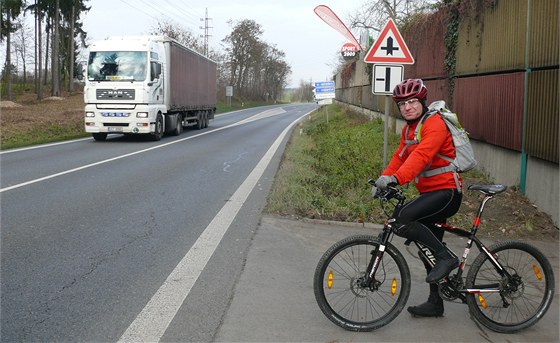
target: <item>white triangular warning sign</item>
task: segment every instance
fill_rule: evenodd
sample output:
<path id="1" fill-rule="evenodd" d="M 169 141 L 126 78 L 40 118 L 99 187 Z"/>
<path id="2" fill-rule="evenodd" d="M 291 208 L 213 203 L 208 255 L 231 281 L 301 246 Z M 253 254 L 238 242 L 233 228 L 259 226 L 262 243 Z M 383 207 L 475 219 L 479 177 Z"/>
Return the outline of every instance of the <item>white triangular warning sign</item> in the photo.
<path id="1" fill-rule="evenodd" d="M 366 55 L 364 59 L 365 63 L 384 63 L 407 64 L 414 64 L 414 59 L 404 41 L 393 20 L 389 18 L 389 20 L 382 30 L 378 38 Z"/>

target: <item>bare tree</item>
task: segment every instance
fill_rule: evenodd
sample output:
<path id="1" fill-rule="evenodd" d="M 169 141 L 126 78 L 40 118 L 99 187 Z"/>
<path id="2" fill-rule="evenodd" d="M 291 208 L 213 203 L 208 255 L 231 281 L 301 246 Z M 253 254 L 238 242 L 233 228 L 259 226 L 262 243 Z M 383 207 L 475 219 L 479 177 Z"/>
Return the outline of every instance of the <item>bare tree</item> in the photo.
<path id="1" fill-rule="evenodd" d="M 222 40 L 226 45 L 226 53 L 228 57 L 228 64 L 230 71 L 230 84 L 236 88 L 240 96 L 247 96 L 248 80 L 249 71 L 252 65 L 258 63 L 257 58 L 261 36 L 263 32 L 260 25 L 252 20 L 245 19 L 236 23 L 231 34 L 227 36 Z M 234 25 L 234 22 L 230 21 L 230 25 Z"/>
<path id="2" fill-rule="evenodd" d="M 230 85 L 234 86 L 239 96 L 254 100 L 278 99 L 287 83 L 288 76 L 292 72 L 289 66 L 285 61 L 285 54 L 275 47 L 268 44 L 260 39 L 263 33 L 261 25 L 252 20 L 245 19 L 237 22 L 229 22 L 233 27 L 232 32 L 222 40 L 225 46 L 226 55 L 225 60 Z"/>
<path id="3" fill-rule="evenodd" d="M 16 21 L 19 28 L 15 35 L 14 33 L 12 45 L 13 44 L 14 51 L 21 60 L 22 64 L 23 78 L 23 82 L 27 84 L 27 67 L 28 63 L 33 62 L 31 59 L 35 57 L 30 55 L 29 48 L 32 44 L 29 43 L 33 41 L 33 33 L 28 25 L 20 16 Z"/>
<path id="4" fill-rule="evenodd" d="M 166 20 L 161 20 L 156 23 L 158 24 L 150 30 L 150 34 L 155 35 L 163 35 L 174 39 L 185 46 L 202 54 L 204 54 L 204 45 L 202 41 L 190 31 L 179 25 Z"/>
<path id="5" fill-rule="evenodd" d="M 366 2 L 350 16 L 350 28 L 361 28 L 379 30 L 387 21 L 390 18 L 394 20 L 398 26 L 404 26 L 412 18 L 414 14 L 425 11 L 439 1 L 436 0 L 374 0 Z"/>

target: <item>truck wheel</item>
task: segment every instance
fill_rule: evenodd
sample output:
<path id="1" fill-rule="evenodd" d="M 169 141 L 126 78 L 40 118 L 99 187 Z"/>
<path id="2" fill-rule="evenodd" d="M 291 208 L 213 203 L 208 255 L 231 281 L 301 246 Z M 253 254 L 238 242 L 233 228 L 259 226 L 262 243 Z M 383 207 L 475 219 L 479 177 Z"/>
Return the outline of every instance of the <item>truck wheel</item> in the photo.
<path id="1" fill-rule="evenodd" d="M 182 121 L 182 119 L 180 115 L 177 116 L 177 121 L 175 130 L 171 133 L 175 136 L 177 136 L 181 134 L 183 130 Z"/>
<path id="2" fill-rule="evenodd" d="M 198 131 L 199 130 L 203 128 L 204 128 L 204 113 L 200 111 L 199 111 L 197 115 L 197 122 L 195 127 Z"/>
<path id="3" fill-rule="evenodd" d="M 158 114 L 156 121 L 155 128 L 155 132 L 151 134 L 151 137 L 153 141 L 160 141 L 163 135 L 163 119 L 161 115 L 162 114 Z"/>
<path id="4" fill-rule="evenodd" d="M 207 128 L 209 123 L 209 119 L 208 112 L 206 111 L 204 111 L 204 128 Z"/>
<path id="5" fill-rule="evenodd" d="M 105 141 L 107 136 L 107 133 L 92 133 L 94 140 L 99 141 Z"/>

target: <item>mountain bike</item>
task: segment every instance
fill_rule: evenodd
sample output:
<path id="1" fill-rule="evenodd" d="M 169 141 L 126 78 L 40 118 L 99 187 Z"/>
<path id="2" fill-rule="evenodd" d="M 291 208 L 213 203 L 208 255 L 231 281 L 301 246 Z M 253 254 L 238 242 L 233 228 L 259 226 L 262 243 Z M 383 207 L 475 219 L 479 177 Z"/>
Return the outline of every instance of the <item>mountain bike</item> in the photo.
<path id="1" fill-rule="evenodd" d="M 482 192 L 483 196 L 471 229 L 467 230 L 443 223 L 432 224 L 452 234 L 468 239 L 458 268 L 437 284 L 443 300 L 467 304 L 472 317 L 489 329 L 502 333 L 513 333 L 527 328 L 538 322 L 545 314 L 552 303 L 555 287 L 553 270 L 547 258 L 535 247 L 525 242 L 510 240 L 496 243 L 487 248 L 476 235 L 486 203 L 495 196 L 505 191 L 507 187 L 503 185 L 471 185 L 467 189 Z M 392 243 L 393 231 L 391 214 L 403 207 L 406 199 L 400 187 L 389 187 L 381 193 L 378 189 L 375 197 L 380 199 L 382 209 L 388 218 L 381 233 L 377 237 L 370 235 L 357 235 L 346 238 L 336 243 L 327 250 L 320 259 L 314 275 L 314 291 L 316 300 L 323 313 L 335 324 L 345 329 L 355 331 L 371 331 L 386 325 L 396 318 L 406 305 L 411 289 L 411 274 L 405 258 Z M 413 243 L 418 247 L 418 255 L 426 264 L 435 265 L 434 251 L 419 242 L 407 240 L 406 245 Z M 467 260 L 474 243 L 480 252 L 466 271 Z"/>

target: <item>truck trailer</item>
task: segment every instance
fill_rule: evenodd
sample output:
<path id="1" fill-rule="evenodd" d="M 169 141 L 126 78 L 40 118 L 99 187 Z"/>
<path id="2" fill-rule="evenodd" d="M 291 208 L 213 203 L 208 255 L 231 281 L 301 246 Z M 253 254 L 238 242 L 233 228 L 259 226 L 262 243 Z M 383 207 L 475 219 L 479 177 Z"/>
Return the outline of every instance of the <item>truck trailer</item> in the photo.
<path id="1" fill-rule="evenodd" d="M 153 140 L 160 140 L 164 133 L 180 135 L 184 127 L 193 126 L 197 129 L 202 129 L 208 126 L 216 111 L 216 97 L 217 63 L 166 36 L 139 36 L 137 37 L 112 37 L 102 41 L 95 42 L 90 45 L 85 78 L 84 94 L 85 110 L 85 131 L 91 133 L 95 140 L 104 141 L 109 133 L 150 135 Z"/>

